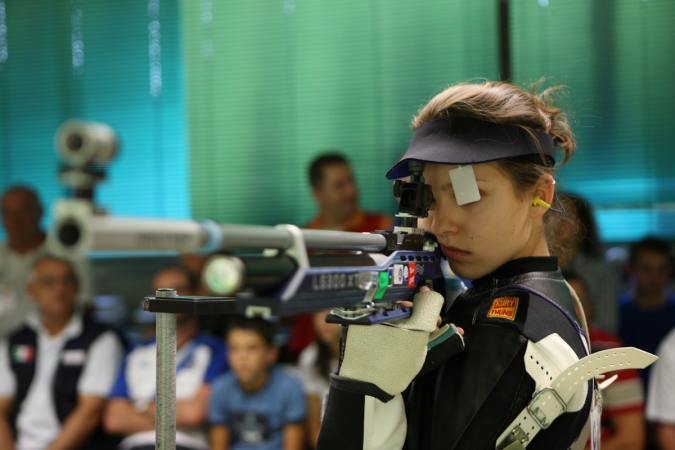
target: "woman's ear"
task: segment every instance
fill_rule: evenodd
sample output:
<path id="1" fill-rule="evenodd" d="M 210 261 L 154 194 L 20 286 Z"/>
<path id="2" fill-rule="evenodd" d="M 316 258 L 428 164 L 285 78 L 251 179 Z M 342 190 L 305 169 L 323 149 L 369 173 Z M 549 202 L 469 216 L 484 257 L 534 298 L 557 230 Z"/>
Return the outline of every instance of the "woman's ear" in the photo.
<path id="1" fill-rule="evenodd" d="M 533 217 L 542 217 L 544 214 L 550 207 L 554 200 L 555 185 L 555 181 L 552 175 L 543 175 L 536 184 L 532 194 L 532 202 L 531 204 Z"/>

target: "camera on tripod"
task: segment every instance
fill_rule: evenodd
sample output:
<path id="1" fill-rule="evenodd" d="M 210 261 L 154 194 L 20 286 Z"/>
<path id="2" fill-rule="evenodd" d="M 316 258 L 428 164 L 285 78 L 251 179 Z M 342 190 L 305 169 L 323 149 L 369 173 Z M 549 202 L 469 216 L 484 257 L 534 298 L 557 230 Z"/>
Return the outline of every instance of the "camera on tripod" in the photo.
<path id="1" fill-rule="evenodd" d="M 66 198 L 57 202 L 54 207 L 53 231 L 50 235 L 54 249 L 59 252 L 79 251 L 92 243 L 91 223 L 96 211 L 94 200 L 95 186 L 106 178 L 105 169 L 117 154 L 119 145 L 117 135 L 111 127 L 102 123 L 72 119 L 63 123 L 58 129 L 55 136 L 55 150 L 61 162 L 59 170 L 59 179 L 66 188 L 67 192 Z"/>
<path id="2" fill-rule="evenodd" d="M 57 154 L 62 163 L 60 170 L 60 179 L 63 184 L 74 190 L 74 197 L 92 201 L 95 184 L 105 179 L 105 168 L 109 162 L 113 160 L 118 150 L 118 139 L 113 129 L 107 124 L 72 119 L 65 122 L 60 126 L 55 135 L 55 146 Z"/>

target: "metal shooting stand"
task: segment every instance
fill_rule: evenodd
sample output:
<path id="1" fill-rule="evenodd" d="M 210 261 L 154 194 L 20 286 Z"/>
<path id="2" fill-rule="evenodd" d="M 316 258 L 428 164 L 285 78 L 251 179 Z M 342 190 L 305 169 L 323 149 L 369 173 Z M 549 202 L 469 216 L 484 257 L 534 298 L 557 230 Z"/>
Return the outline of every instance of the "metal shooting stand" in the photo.
<path id="1" fill-rule="evenodd" d="M 144 310 L 156 313 L 156 346 L 157 350 L 156 393 L 156 450 L 175 450 L 176 446 L 176 314 L 191 314 L 195 315 L 214 314 L 230 314 L 236 312 L 235 298 L 202 297 L 178 297 L 175 289 L 161 288 L 156 291 L 156 297 L 145 297 L 143 306 Z"/>

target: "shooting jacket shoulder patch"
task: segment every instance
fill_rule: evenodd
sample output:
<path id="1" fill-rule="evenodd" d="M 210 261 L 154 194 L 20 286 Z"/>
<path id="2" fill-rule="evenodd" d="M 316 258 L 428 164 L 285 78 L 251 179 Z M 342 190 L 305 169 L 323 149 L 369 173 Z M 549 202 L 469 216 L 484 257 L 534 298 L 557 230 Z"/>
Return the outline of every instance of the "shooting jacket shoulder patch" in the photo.
<path id="1" fill-rule="evenodd" d="M 529 301 L 530 294 L 525 291 L 517 289 L 509 289 L 487 297 L 482 302 L 475 313 L 474 320 L 475 325 L 491 325 L 509 328 L 521 334 L 528 315 Z"/>
<path id="2" fill-rule="evenodd" d="M 515 320 L 517 309 L 518 311 L 519 298 L 510 296 L 508 297 L 499 297 L 494 299 L 490 308 L 487 314 L 487 318 L 501 318 L 513 321 Z"/>

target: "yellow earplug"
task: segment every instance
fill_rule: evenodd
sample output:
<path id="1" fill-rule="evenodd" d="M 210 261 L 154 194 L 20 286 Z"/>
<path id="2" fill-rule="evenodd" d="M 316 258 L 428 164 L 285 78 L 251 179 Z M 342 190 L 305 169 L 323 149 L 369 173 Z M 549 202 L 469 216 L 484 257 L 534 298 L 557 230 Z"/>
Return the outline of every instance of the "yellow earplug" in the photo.
<path id="1" fill-rule="evenodd" d="M 541 206 L 547 209 L 551 208 L 550 204 L 546 203 L 545 201 L 541 200 L 539 196 L 535 196 L 532 204 L 534 206 Z"/>

